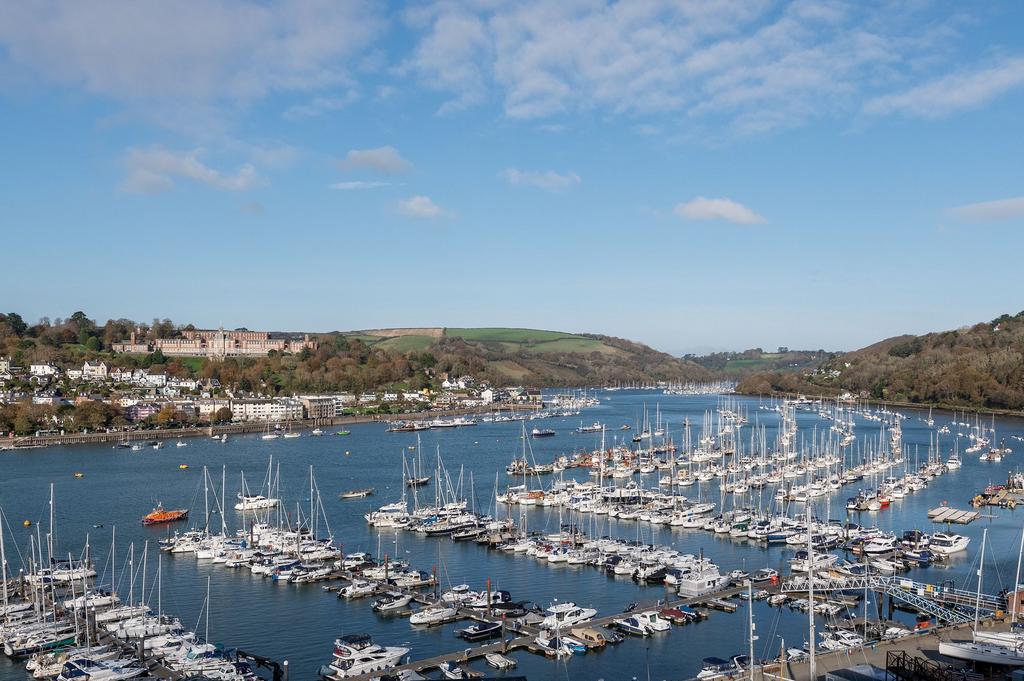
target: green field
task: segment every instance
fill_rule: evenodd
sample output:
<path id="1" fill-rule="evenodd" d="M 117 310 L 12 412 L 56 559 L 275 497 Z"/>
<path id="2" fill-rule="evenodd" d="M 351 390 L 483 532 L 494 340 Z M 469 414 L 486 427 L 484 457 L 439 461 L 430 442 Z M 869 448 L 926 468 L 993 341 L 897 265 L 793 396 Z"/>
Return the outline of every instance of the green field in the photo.
<path id="1" fill-rule="evenodd" d="M 205 358 L 201 357 L 179 357 L 178 360 L 181 364 L 187 367 L 194 372 L 198 373 L 202 368 Z"/>

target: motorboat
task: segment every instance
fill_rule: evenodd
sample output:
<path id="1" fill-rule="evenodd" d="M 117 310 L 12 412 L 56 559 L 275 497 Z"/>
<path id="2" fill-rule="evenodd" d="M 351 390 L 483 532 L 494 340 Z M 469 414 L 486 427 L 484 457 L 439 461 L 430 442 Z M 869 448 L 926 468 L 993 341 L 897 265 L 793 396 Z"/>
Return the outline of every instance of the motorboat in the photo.
<path id="1" fill-rule="evenodd" d="M 539 626 L 544 629 L 553 630 L 571 627 L 591 620 L 597 613 L 596 609 L 579 607 L 573 601 L 550 606 L 546 611 L 546 616 Z"/>
<path id="2" fill-rule="evenodd" d="M 652 633 L 643 621 L 634 616 L 630 616 L 625 618 L 613 620 L 613 625 L 621 631 L 625 633 L 637 636 L 646 637 Z"/>
<path id="3" fill-rule="evenodd" d="M 365 580 L 357 579 L 341 589 L 338 593 L 339 598 L 353 599 L 360 598 L 373 594 L 376 589 L 376 584 Z"/>
<path id="4" fill-rule="evenodd" d="M 670 621 L 660 616 L 659 612 L 651 610 L 652 611 L 644 611 L 634 616 L 640 621 L 652 632 L 659 632 L 671 630 L 672 626 Z"/>
<path id="5" fill-rule="evenodd" d="M 516 663 L 515 660 L 499 653 L 489 653 L 485 655 L 485 662 L 491 667 L 498 670 L 508 670 L 516 667 Z"/>
<path id="6" fill-rule="evenodd" d="M 736 672 L 737 668 L 733 661 L 715 657 L 703 658 L 701 671 L 697 674 L 697 679 L 705 680 L 709 679 L 720 678 Z"/>
<path id="7" fill-rule="evenodd" d="M 439 624 L 451 620 L 457 616 L 457 609 L 453 607 L 435 606 L 422 609 L 410 616 L 409 621 L 411 625 L 430 625 Z"/>
<path id="8" fill-rule="evenodd" d="M 333 662 L 320 669 L 320 675 L 327 679 L 342 679 L 360 676 L 377 672 L 382 672 L 392 668 L 410 651 L 406 647 L 384 647 L 373 643 L 371 637 L 365 634 L 354 634 L 335 639 Z"/>
<path id="9" fill-rule="evenodd" d="M 373 611 L 380 613 L 385 613 L 397 611 L 406 607 L 412 601 L 412 595 L 396 591 L 391 591 L 386 593 L 380 598 L 374 601 L 371 606 Z"/>
<path id="10" fill-rule="evenodd" d="M 501 635 L 502 629 L 502 622 L 481 622 L 457 631 L 457 635 L 461 638 L 467 641 L 479 641 L 484 640 Z"/>
<path id="11" fill-rule="evenodd" d="M 966 536 L 953 533 L 945 533 L 939 532 L 932 535 L 929 545 L 930 550 L 935 553 L 945 555 L 949 555 L 960 552 L 965 551 L 970 542 L 970 538 Z"/>
<path id="12" fill-rule="evenodd" d="M 266 497 L 261 495 L 246 495 L 238 494 L 239 502 L 234 505 L 235 511 L 247 511 L 268 509 L 276 507 L 279 503 L 279 499 Z"/>

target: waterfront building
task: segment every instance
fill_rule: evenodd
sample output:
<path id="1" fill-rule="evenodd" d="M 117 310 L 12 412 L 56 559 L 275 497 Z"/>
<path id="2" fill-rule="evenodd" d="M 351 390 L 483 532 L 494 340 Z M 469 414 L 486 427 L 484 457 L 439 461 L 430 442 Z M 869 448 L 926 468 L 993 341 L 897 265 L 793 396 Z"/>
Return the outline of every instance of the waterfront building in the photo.
<path id="1" fill-rule="evenodd" d="M 305 410 L 306 418 L 316 419 L 327 418 L 332 418 L 337 415 L 338 411 L 334 397 L 320 396 L 305 396 L 300 398 Z"/>

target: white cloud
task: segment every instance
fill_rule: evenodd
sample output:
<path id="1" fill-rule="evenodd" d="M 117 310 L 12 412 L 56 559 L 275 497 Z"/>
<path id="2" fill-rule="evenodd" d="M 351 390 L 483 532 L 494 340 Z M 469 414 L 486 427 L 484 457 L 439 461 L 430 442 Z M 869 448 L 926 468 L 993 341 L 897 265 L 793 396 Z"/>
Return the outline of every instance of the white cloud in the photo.
<path id="1" fill-rule="evenodd" d="M 317 117 L 343 109 L 360 98 L 356 90 L 350 90 L 343 95 L 339 96 L 319 96 L 300 104 L 293 105 L 284 111 L 282 115 L 286 120 L 295 121 Z"/>
<path id="2" fill-rule="evenodd" d="M 531 119 L 563 114 L 653 116 L 677 113 L 674 123 L 694 128 L 723 126 L 737 133 L 755 133 L 797 125 L 816 117 L 857 114 L 867 100 L 965 63 L 965 12 L 932 9 L 924 3 L 891 3 L 868 7 L 846 0 L 775 2 L 771 0 L 739 0 L 705 3 L 650 0 L 643 2 L 528 0 L 516 3 L 474 2 L 434 2 L 403 13 L 417 43 L 399 71 L 416 78 L 422 87 L 448 93 L 442 110 L 458 109 L 499 97 L 509 117 Z"/>
<path id="3" fill-rule="evenodd" d="M 727 198 L 714 198 L 696 197 L 690 201 L 676 205 L 673 212 L 678 216 L 690 220 L 702 221 L 723 220 L 736 224 L 746 225 L 761 224 L 767 222 L 765 218 L 744 205 L 733 201 Z"/>
<path id="4" fill-rule="evenodd" d="M 348 181 L 346 182 L 340 182 L 329 185 L 332 189 L 348 191 L 355 190 L 373 189 L 382 187 L 391 186 L 391 182 L 369 181 Z"/>
<path id="5" fill-rule="evenodd" d="M 124 163 L 128 174 L 121 186 L 122 190 L 134 193 L 156 193 L 172 189 L 175 179 L 187 179 L 215 189 L 230 191 L 244 191 L 266 183 L 258 176 L 253 165 L 243 164 L 236 172 L 227 174 L 207 166 L 201 159 L 204 153 L 202 149 L 187 151 L 174 151 L 158 147 L 145 149 L 133 148 L 126 153 Z"/>
<path id="6" fill-rule="evenodd" d="M 412 169 L 412 164 L 401 156 L 392 145 L 369 149 L 355 149 L 348 152 L 345 158 L 338 162 L 339 167 L 344 171 L 363 170 L 371 170 L 388 174 L 395 174 L 407 172 Z"/>
<path id="7" fill-rule="evenodd" d="M 39 3 L 0 3 L 0 59 L 28 72 L 102 96 L 129 102 L 240 102 L 252 101 L 273 92 L 325 92 L 352 82 L 350 63 L 379 36 L 385 26 L 375 3 L 363 1 L 297 0 L 263 3 L 228 0 L 178 4 L 149 0 L 121 3 L 98 0 L 53 0 Z"/>
<path id="8" fill-rule="evenodd" d="M 964 221 L 973 222 L 1003 221 L 1024 218 L 1024 196 L 998 200 L 969 204 L 951 209 L 950 213 L 955 217 Z"/>
<path id="9" fill-rule="evenodd" d="M 398 202 L 397 207 L 398 212 L 408 217 L 429 219 L 443 217 L 447 213 L 430 198 L 426 196 L 416 195 Z"/>
<path id="10" fill-rule="evenodd" d="M 1009 91 L 1024 84 L 1024 58 L 1009 58 L 994 66 L 951 74 L 909 89 L 903 92 L 876 97 L 866 102 L 864 109 L 867 113 L 881 115 L 896 113 L 926 118 L 942 117 L 963 110 L 976 108 L 989 102 Z"/>
<path id="11" fill-rule="evenodd" d="M 573 172 L 563 174 L 553 171 L 524 171 L 513 168 L 507 168 L 501 172 L 500 176 L 510 184 L 536 187 L 550 191 L 564 191 L 581 182 L 580 176 Z"/>

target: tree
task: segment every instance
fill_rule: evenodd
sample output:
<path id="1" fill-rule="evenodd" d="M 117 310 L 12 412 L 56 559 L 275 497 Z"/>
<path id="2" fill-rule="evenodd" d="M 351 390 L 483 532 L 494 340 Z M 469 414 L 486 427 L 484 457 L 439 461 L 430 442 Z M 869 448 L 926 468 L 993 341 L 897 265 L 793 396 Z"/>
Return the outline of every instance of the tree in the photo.
<path id="1" fill-rule="evenodd" d="M 34 421 L 27 412 L 26 410 L 20 410 L 14 421 L 14 432 L 18 435 L 30 435 L 37 429 Z"/>
<path id="2" fill-rule="evenodd" d="M 0 313 L 0 323 L 7 324 L 14 336 L 23 336 L 28 327 L 21 316 L 18 313 L 10 312 L 5 315 Z"/>
<path id="3" fill-rule="evenodd" d="M 177 420 L 178 414 L 176 408 L 172 405 L 165 405 L 154 417 L 154 422 L 161 427 L 166 427 L 168 426 Z"/>
<path id="4" fill-rule="evenodd" d="M 231 409 L 227 407 L 220 407 L 215 413 L 213 419 L 215 423 L 223 423 L 230 422 L 233 418 L 233 413 Z"/>

